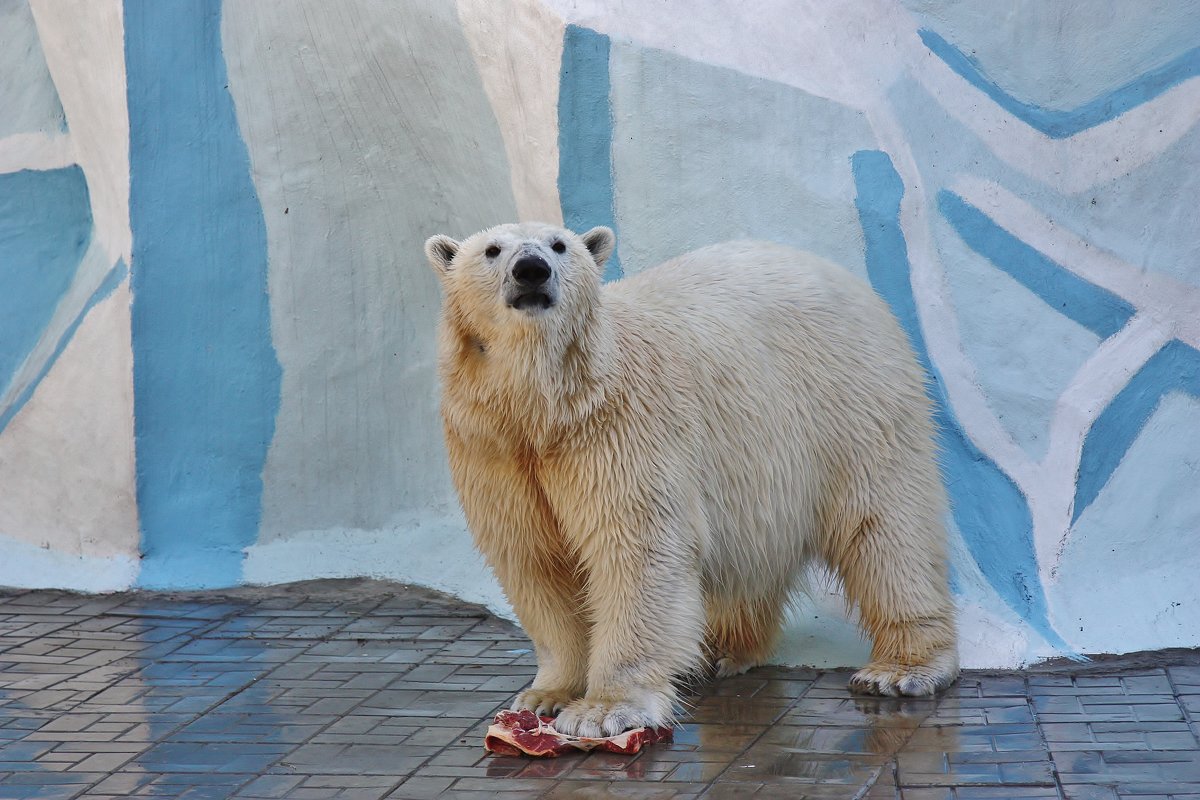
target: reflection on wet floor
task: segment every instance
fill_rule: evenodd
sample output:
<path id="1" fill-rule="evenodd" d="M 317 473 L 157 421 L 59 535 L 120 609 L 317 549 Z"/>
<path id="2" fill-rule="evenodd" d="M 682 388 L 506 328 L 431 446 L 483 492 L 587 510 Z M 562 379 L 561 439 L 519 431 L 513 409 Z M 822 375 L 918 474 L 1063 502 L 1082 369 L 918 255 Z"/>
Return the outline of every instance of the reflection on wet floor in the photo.
<path id="1" fill-rule="evenodd" d="M 534 662 L 521 632 L 481 611 L 429 593 L 367 582 L 323 582 L 252 595 L 179 599 L 138 595 L 80 597 L 51 591 L 0 596 L 0 798 L 273 798 L 592 797 L 716 798 L 751 797 L 894 799 L 1200 797 L 1200 751 L 1196 736 L 1200 702 L 1200 656 L 1174 653 L 1169 666 L 1134 669 L 1104 664 L 1028 674 L 968 675 L 938 700 L 855 698 L 845 688 L 848 672 L 768 668 L 687 691 L 687 718 L 671 744 L 651 746 L 634 757 L 592 752 L 545 760 L 488 756 L 480 747 L 487 722 L 534 674 Z"/>

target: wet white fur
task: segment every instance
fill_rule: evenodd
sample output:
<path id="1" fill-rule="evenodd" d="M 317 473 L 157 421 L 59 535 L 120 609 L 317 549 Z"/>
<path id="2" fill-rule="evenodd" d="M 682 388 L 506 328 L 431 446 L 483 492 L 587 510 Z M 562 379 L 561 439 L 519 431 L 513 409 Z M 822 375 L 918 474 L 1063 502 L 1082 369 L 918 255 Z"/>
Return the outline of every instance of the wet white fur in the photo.
<path id="1" fill-rule="evenodd" d="M 853 677 L 852 689 L 879 694 L 928 694 L 950 683 L 957 673 L 954 613 L 947 587 L 944 509 L 922 372 L 889 309 L 862 281 L 829 261 L 769 243 L 736 242 L 698 250 L 626 279 L 601 285 L 602 265 L 614 246 L 611 230 L 599 228 L 580 236 L 550 225 L 524 224 L 495 227 L 459 243 L 445 236 L 430 238 L 425 250 L 446 292 L 438 342 L 445 431 L 452 471 L 471 530 L 536 647 L 540 670 L 513 707 L 549 712 L 562 708 L 557 728 L 581 735 L 613 734 L 631 726 L 670 724 L 674 718 L 673 678 L 710 662 L 720 674 L 738 673 L 770 656 L 785 602 L 808 561 L 820 558 L 839 577 L 874 643 L 872 663 Z M 508 307 L 512 262 L 522 253 L 538 253 L 552 266 L 554 307 L 530 312 Z"/>

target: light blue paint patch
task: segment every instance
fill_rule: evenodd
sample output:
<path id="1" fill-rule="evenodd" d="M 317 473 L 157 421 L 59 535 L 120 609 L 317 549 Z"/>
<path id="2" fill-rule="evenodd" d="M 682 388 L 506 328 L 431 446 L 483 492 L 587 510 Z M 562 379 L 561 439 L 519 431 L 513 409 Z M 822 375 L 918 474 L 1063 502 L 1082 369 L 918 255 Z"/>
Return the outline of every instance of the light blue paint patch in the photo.
<path id="1" fill-rule="evenodd" d="M 99 286 L 88 299 L 79 313 L 72 321 L 61 335 L 52 353 L 30 383 L 16 396 L 11 405 L 0 413 L 0 434 L 26 404 L 61 355 L 92 308 L 111 295 L 124 279 L 128 272 L 125 262 L 121 259 L 109 272 Z"/>
<path id="2" fill-rule="evenodd" d="M 968 246 L 1019 281 L 1036 294 L 1052 308 L 1105 339 L 1124 326 L 1133 315 L 1134 309 L 1128 302 L 1074 275 L 1001 227 L 981 211 L 948 190 L 938 192 L 938 205 L 941 212 Z"/>
<path id="3" fill-rule="evenodd" d="M 1200 494 L 1196 490 L 1200 461 L 1200 399 L 1177 390 L 1164 395 L 1096 499 L 1073 525 L 1061 555 L 1055 585 L 1050 590 L 1058 619 L 1072 626 L 1072 639 L 1091 652 L 1103 652 L 1117 644 L 1126 652 L 1176 646 L 1191 647 L 1198 643 L 1197 610 L 1200 606 L 1200 581 L 1196 581 L 1196 532 L 1200 530 Z"/>
<path id="4" fill-rule="evenodd" d="M 239 131 L 220 46 L 220 0 L 198 0 L 185 3 L 130 2 L 124 6 L 130 130 L 134 386 L 137 483 L 143 565 L 138 585 L 151 588 L 192 588 L 234 585 L 240 581 L 243 550 L 256 539 L 261 513 L 262 473 L 279 406 L 281 371 L 271 341 L 267 276 L 266 235 L 262 211 L 251 180 L 248 156 Z"/>
<path id="5" fill-rule="evenodd" d="M 1101 492 L 1166 394 L 1177 389 L 1200 398 L 1200 352 L 1177 340 L 1172 340 L 1147 361 L 1097 418 L 1086 435 L 1082 448 L 1071 522 L 1076 522 Z"/>
<path id="6" fill-rule="evenodd" d="M 558 184 L 565 227 L 580 233 L 600 224 L 616 229 L 613 192 L 612 143 L 613 124 L 610 97 L 609 59 L 610 38 L 586 28 L 569 24 L 565 29 L 558 106 L 560 158 Z M 618 280 L 623 274 L 618 254 L 614 252 L 605 265 L 604 280 Z"/>
<path id="7" fill-rule="evenodd" d="M 613 42 L 609 60 L 613 116 L 612 159 L 616 218 L 621 230 L 622 265 L 627 276 L 699 247 L 735 239 L 772 240 L 823 256 L 865 277 L 861 228 L 853 200 L 852 153 L 876 147 L 876 138 L 862 112 L 793 87 L 631 43 Z"/>
<path id="8" fill-rule="evenodd" d="M 0 175 L 0 348 L 0 391 L 10 385 L 14 376 L 42 335 L 60 301 L 69 289 L 92 235 L 92 221 L 88 188 L 82 169 L 74 167 L 44 171 L 27 170 Z"/>
<path id="9" fill-rule="evenodd" d="M 935 406 L 934 416 L 938 431 L 942 470 L 952 501 L 952 513 L 964 540 L 981 571 L 1000 597 L 1056 648 L 1071 650 L 1050 625 L 1033 544 L 1032 521 L 1026 500 L 1013 482 L 969 440 L 957 421 L 944 390 L 940 375 L 928 356 L 911 287 L 911 267 L 898 217 L 904 186 L 888 155 L 879 151 L 860 151 L 851 158 L 857 191 L 856 200 L 865 239 L 868 277 L 878 293 L 887 301 L 908 335 L 920 362 L 931 379 L 928 387 Z"/>
<path id="10" fill-rule="evenodd" d="M 44 133 L 67 132 L 67 125 L 65 115 L 45 59 L 35 21 L 28 0 L 0 0 L 0 110 L 0 138 L 15 134 L 40 132 Z"/>
<path id="11" fill-rule="evenodd" d="M 1002 108 L 1051 138 L 1063 139 L 1115 118 L 1135 107 L 1152 99 L 1185 80 L 1200 75 L 1200 46 L 1187 50 L 1164 64 L 1148 71 L 1119 87 L 1076 108 L 1069 110 L 1056 110 L 1021 101 L 1007 92 L 988 76 L 975 58 L 966 54 L 932 30 L 923 28 L 918 32 L 925 45 L 959 75 L 986 94 Z"/>

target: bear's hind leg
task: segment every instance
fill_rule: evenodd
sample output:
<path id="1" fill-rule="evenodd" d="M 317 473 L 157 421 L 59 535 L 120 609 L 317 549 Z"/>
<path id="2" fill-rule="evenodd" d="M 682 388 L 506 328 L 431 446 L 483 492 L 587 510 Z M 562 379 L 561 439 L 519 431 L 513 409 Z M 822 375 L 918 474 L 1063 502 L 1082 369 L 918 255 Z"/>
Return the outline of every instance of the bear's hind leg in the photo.
<path id="1" fill-rule="evenodd" d="M 850 690 L 865 694 L 895 696 L 928 696 L 950 685 L 958 675 L 955 613 L 948 586 L 945 549 L 940 527 L 928 520 L 918 530 L 912 527 L 914 521 L 874 517 L 866 521 L 848 543 L 835 564 L 850 600 L 858 603 L 861 623 L 873 640 L 871 662 L 851 677 Z"/>
<path id="2" fill-rule="evenodd" d="M 711 599 L 707 611 L 707 626 L 705 649 L 718 679 L 738 675 L 764 663 L 771 654 L 779 634 L 783 609 L 783 595 L 773 593 L 762 597 L 723 602 Z"/>

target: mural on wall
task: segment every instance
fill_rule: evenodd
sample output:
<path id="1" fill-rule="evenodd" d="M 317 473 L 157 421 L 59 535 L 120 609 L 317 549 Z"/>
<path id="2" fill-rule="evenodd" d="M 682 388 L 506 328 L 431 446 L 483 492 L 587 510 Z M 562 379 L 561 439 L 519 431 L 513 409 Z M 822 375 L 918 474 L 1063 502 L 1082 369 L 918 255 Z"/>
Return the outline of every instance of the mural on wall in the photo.
<path id="1" fill-rule="evenodd" d="M 25 553 L 0 582 L 176 588 L 365 574 L 415 581 L 506 608 L 466 535 L 441 454 L 432 334 L 440 298 L 419 251 L 430 233 L 464 234 L 512 218 L 615 227 L 619 245 L 605 278 L 635 273 L 684 250 L 734 237 L 768 238 L 813 251 L 860 273 L 892 305 L 931 375 L 948 487 L 965 664 L 1000 667 L 1052 655 L 1199 645 L 1196 533 L 1200 530 L 1200 233 L 1193 220 L 1200 184 L 1200 22 L 1185 0 L 1165 0 L 1135 20 L 1110 21 L 1087 1 L 1018 4 L 1000 20 L 983 0 L 885 0 L 688 6 L 608 0 L 425 0 L 406 4 L 208 1 L 181 6 L 113 0 L 87 5 L 90 25 L 48 0 L 0 0 L 6 34 L 20 41 L 0 51 L 0 91 L 18 112 L 0 127 L 0 306 L 0 439 L 0 475 L 32 490 L 0 500 L 0 553 Z M 803 618 L 797 613 L 780 658 L 817 661 Z M 85 38 L 107 69 L 86 69 L 67 49 Z M 46 477 L 69 454 L 71 474 Z"/>

